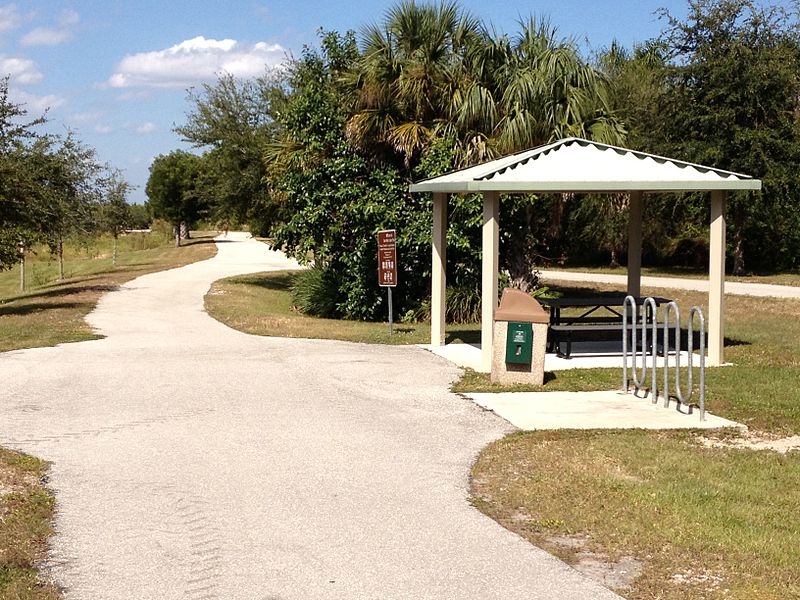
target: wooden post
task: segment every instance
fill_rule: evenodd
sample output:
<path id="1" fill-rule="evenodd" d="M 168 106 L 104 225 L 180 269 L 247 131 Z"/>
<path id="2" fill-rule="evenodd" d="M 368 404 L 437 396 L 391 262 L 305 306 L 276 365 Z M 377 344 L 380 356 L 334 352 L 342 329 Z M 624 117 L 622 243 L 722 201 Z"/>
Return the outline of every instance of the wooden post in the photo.
<path id="1" fill-rule="evenodd" d="M 724 299 L 726 228 L 725 215 L 726 191 L 712 191 L 711 198 L 709 279 L 708 330 L 708 357 L 707 364 L 711 366 L 719 366 L 724 364 Z"/>
<path id="2" fill-rule="evenodd" d="M 642 243 L 642 191 L 630 191 L 629 196 L 628 250 L 627 263 L 627 293 L 632 296 L 637 297 L 641 296 L 641 265 Z"/>
<path id="3" fill-rule="evenodd" d="M 432 258 L 431 313 L 431 346 L 443 346 L 445 342 L 446 284 L 446 242 L 447 220 L 447 194 L 439 193 L 433 193 Z"/>
<path id="4" fill-rule="evenodd" d="M 498 299 L 499 243 L 499 192 L 486 192 L 483 198 L 482 255 L 482 307 L 481 330 L 481 347 L 482 351 L 481 370 L 485 372 L 491 372 L 494 320 Z"/>
<path id="5" fill-rule="evenodd" d="M 18 243 L 18 251 L 20 270 L 20 292 L 25 292 L 25 247 L 24 243 L 21 239 Z"/>

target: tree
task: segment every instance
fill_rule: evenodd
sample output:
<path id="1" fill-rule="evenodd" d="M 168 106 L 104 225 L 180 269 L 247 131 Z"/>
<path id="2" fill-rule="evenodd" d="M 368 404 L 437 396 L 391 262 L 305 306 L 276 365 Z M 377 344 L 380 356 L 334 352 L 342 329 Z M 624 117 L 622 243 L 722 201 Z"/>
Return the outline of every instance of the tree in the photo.
<path id="1" fill-rule="evenodd" d="M 770 269 L 796 267 L 800 261 L 800 212 L 796 207 L 797 192 L 800 187 L 800 131 L 797 124 L 800 107 L 800 49 L 796 22 L 779 6 L 762 7 L 749 0 L 689 0 L 689 14 L 684 22 L 663 13 L 669 24 L 662 41 L 670 51 L 671 67 L 668 73 L 668 90 L 660 107 L 666 150 L 692 161 L 754 176 L 763 179 L 762 191 L 731 194 L 729 198 L 730 223 L 734 274 L 745 272 L 747 255 L 755 266 Z"/>
<path id="2" fill-rule="evenodd" d="M 389 12 L 383 25 L 365 28 L 362 38 L 363 52 L 349 78 L 355 90 L 355 114 L 349 119 L 347 129 L 350 141 L 370 154 L 390 160 L 398 155 L 407 169 L 415 167 L 440 139 L 454 148 L 453 167 L 462 167 L 569 136 L 587 137 L 608 143 L 620 143 L 625 132 L 610 107 L 608 82 L 604 74 L 582 59 L 572 41 L 557 38 L 557 30 L 546 21 L 529 20 L 520 24 L 521 32 L 513 38 L 491 36 L 482 25 L 452 2 L 433 6 L 403 1 Z M 542 202 L 534 196 L 516 196 L 503 199 L 502 216 L 505 232 L 501 244 L 501 266 L 509 272 L 513 284 L 527 290 L 538 284 L 533 269 L 538 250 L 545 246 L 531 202 Z M 558 218 L 556 229 L 561 230 L 561 216 L 571 195 L 545 201 L 560 209 L 548 212 Z M 470 215 L 479 214 L 480 204 L 475 197 L 470 202 Z"/>
<path id="3" fill-rule="evenodd" d="M 152 223 L 153 217 L 152 210 L 148 201 L 143 204 L 129 204 L 130 222 L 130 227 L 133 229 L 148 229 Z"/>
<path id="4" fill-rule="evenodd" d="M 165 155 L 158 155 L 150 166 L 150 175 L 145 189 L 155 216 L 166 220 L 173 225 L 176 247 L 180 246 L 182 224 L 193 225 L 203 212 L 204 208 L 197 194 L 196 185 L 201 159 L 196 155 L 178 150 Z"/>
<path id="5" fill-rule="evenodd" d="M 57 255 L 59 264 L 59 279 L 64 279 L 64 242 L 69 236 L 81 233 L 88 233 L 95 229 L 94 210 L 99 201 L 101 185 L 100 178 L 103 166 L 97 162 L 95 151 L 78 141 L 71 132 L 66 137 L 60 138 L 53 136 L 39 138 L 31 149 L 28 160 L 34 182 L 38 185 L 41 195 L 42 215 L 40 221 L 40 232 L 51 251 Z"/>
<path id="6" fill-rule="evenodd" d="M 253 219 L 269 223 L 275 216 L 275 208 L 264 183 L 266 172 L 262 157 L 268 144 L 275 141 L 278 128 L 274 118 L 285 102 L 282 73 L 276 70 L 254 81 L 237 81 L 231 74 L 221 75 L 215 85 L 204 85 L 200 92 L 191 91 L 188 99 L 192 106 L 184 125 L 176 128 L 176 132 L 196 147 L 206 149 L 196 189 L 217 221 L 239 223 Z"/>
<path id="7" fill-rule="evenodd" d="M 406 182 L 392 165 L 374 165 L 352 147 L 343 136 L 346 116 L 341 110 L 344 90 L 339 82 L 340 75 L 358 53 L 353 36 L 324 33 L 320 52 L 306 47 L 302 59 L 291 65 L 289 82 L 291 93 L 285 110 L 279 115 L 283 133 L 280 141 L 270 148 L 269 183 L 283 210 L 283 223 L 273 230 L 276 245 L 303 263 L 313 262 L 323 272 L 319 274 L 331 296 L 324 304 L 333 313 L 324 315 L 360 319 L 378 318 L 383 300 L 377 281 L 376 232 L 389 226 L 398 229 L 398 249 L 403 258 L 399 278 L 398 307 L 402 312 L 415 304 L 420 295 L 419 286 L 425 284 L 420 274 L 426 271 L 427 252 L 416 243 L 416 221 L 429 219 L 429 208 L 414 205 L 408 194 Z"/>
<path id="8" fill-rule="evenodd" d="M 116 267 L 119 234 L 130 225 L 132 219 L 131 208 L 127 201 L 127 197 L 132 188 L 119 171 L 113 171 L 104 183 L 104 193 L 99 208 L 99 228 L 111 234 L 113 241 L 112 266 Z"/>
<path id="9" fill-rule="evenodd" d="M 355 61 L 347 80 L 355 92 L 355 112 L 347 124 L 348 136 L 358 148 L 379 151 L 379 155 L 390 160 L 396 152 L 408 168 L 420 158 L 420 152 L 430 146 L 435 137 L 452 137 L 450 105 L 466 74 L 462 66 L 462 59 L 470 47 L 478 44 L 483 33 L 479 22 L 452 2 L 443 2 L 437 5 L 418 4 L 412 0 L 399 3 L 388 12 L 383 24 L 366 27 L 362 34 L 363 52 Z"/>
<path id="10" fill-rule="evenodd" d="M 0 78 L 0 269 L 10 269 L 19 258 L 19 245 L 21 241 L 24 248 L 34 240 L 40 224 L 42 213 L 41 190 L 33 178 L 30 167 L 31 146 L 39 137 L 35 130 L 46 121 L 43 116 L 29 120 L 27 111 L 23 106 L 12 102 L 9 97 L 8 88 L 8 77 Z"/>

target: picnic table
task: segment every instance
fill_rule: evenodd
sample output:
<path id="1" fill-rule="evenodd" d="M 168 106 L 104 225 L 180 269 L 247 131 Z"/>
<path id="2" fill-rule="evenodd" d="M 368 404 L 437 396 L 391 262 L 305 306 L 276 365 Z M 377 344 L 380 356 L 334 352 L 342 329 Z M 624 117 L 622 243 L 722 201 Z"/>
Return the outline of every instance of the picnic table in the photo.
<path id="1" fill-rule="evenodd" d="M 548 336 L 548 352 L 555 352 L 561 357 L 570 358 L 573 341 L 605 339 L 614 334 L 620 339 L 623 326 L 623 313 L 626 295 L 603 295 L 599 296 L 565 297 L 555 298 L 541 298 L 539 302 L 550 310 L 550 318 Z M 659 297 L 652 297 L 657 307 L 670 301 L 670 299 Z M 643 306 L 646 297 L 634 297 L 637 306 Z M 563 314 L 561 309 L 574 309 L 579 309 Z M 566 351 L 562 352 L 561 343 L 566 343 Z M 647 319 L 652 320 L 656 316 L 647 314 Z"/>

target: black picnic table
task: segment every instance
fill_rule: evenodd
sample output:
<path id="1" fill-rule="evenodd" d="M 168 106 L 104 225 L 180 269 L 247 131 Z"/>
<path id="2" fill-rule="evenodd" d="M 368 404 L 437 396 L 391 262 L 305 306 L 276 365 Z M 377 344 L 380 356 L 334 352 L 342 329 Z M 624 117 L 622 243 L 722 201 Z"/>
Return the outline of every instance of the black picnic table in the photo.
<path id="1" fill-rule="evenodd" d="M 540 303 L 549 308 L 550 316 L 548 343 L 548 351 L 555 352 L 561 357 L 570 358 L 572 341 L 616 333 L 621 334 L 623 323 L 623 313 L 626 295 L 599 295 L 553 298 L 541 298 Z M 657 307 L 672 300 L 662 297 L 652 297 Z M 562 314 L 563 308 L 577 308 L 579 314 Z M 643 306 L 647 297 L 633 297 L 637 306 Z M 566 352 L 561 352 L 561 342 L 566 342 Z M 648 319 L 652 319 L 653 315 L 648 315 Z"/>

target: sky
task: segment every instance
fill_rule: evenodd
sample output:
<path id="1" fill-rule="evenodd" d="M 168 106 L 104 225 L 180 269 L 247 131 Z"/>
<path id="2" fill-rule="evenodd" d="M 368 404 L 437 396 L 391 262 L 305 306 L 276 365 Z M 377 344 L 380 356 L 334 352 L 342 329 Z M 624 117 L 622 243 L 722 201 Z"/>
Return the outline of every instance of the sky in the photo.
<path id="1" fill-rule="evenodd" d="M 218 73 L 227 72 L 241 78 L 256 77 L 293 56 L 299 56 L 304 45 L 317 45 L 319 29 L 357 32 L 365 25 L 381 22 L 395 0 L 354 0 L 345 3 L 334 0 L 229 0 L 225 2 L 170 0 L 83 0 L 77 1 L 39 0 L 5 3 L 0 0 L 0 76 L 9 75 L 11 100 L 24 106 L 32 117 L 46 112 L 48 131 L 58 133 L 75 132 L 80 140 L 97 150 L 98 159 L 119 169 L 135 188 L 129 200 L 143 203 L 149 167 L 154 157 L 178 149 L 190 149 L 172 129 L 184 123 L 190 107 L 186 91 L 215 81 Z M 563 37 L 574 38 L 585 51 L 607 47 L 615 38 L 626 47 L 656 37 L 666 24 L 655 13 L 662 6 L 681 19 L 688 11 L 684 0 L 519 0 L 513 3 L 496 0 L 461 0 L 460 5 L 499 31 L 514 35 L 518 22 L 532 16 L 547 16 Z"/>

